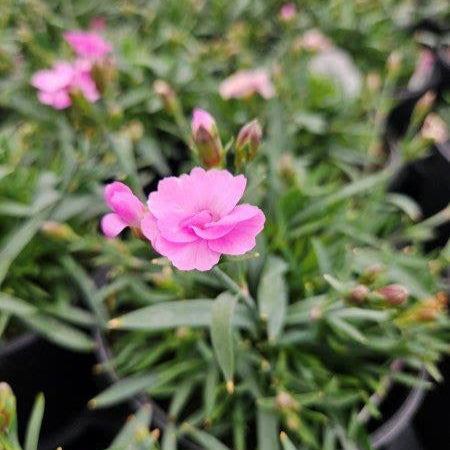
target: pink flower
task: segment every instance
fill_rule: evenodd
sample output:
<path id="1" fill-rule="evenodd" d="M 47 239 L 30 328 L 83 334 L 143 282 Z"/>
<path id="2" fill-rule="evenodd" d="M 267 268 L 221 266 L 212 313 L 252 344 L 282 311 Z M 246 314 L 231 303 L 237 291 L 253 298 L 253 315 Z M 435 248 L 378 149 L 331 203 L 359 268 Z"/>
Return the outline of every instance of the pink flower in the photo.
<path id="1" fill-rule="evenodd" d="M 281 20 L 285 22 L 289 22 L 294 19 L 294 18 L 296 14 L 296 7 L 294 3 L 287 3 L 281 7 L 279 14 Z"/>
<path id="2" fill-rule="evenodd" d="M 38 98 L 41 103 L 49 105 L 58 110 L 68 108 L 72 103 L 70 94 L 76 92 L 81 92 L 86 99 L 91 102 L 97 101 L 100 97 L 95 84 L 91 77 L 91 68 L 88 62 L 81 60 L 77 60 L 72 64 L 65 62 L 58 62 L 51 69 L 38 71 L 32 76 L 31 85 L 38 89 Z"/>
<path id="3" fill-rule="evenodd" d="M 136 197 L 128 186 L 120 182 L 114 182 L 105 186 L 104 193 L 104 198 L 106 203 L 113 212 L 105 215 L 102 219 L 101 226 L 103 233 L 110 238 L 114 238 L 127 227 L 139 229 L 140 222 L 146 210 L 145 205 Z"/>
<path id="4" fill-rule="evenodd" d="M 38 89 L 38 98 L 41 103 L 49 105 L 56 109 L 64 109 L 71 105 L 72 102 L 70 98 L 70 88 L 74 75 L 74 71 L 72 65 L 66 62 L 59 62 L 54 65 L 52 69 L 39 71 L 34 74 L 31 81 L 32 86 Z"/>
<path id="5" fill-rule="evenodd" d="M 78 56 L 92 60 L 96 60 L 104 58 L 108 53 L 112 51 L 112 46 L 103 39 L 104 38 L 94 31 L 70 31 L 63 34 L 66 41 L 73 49 Z"/>
<path id="6" fill-rule="evenodd" d="M 219 90 L 221 97 L 225 99 L 236 98 L 242 98 L 249 97 L 255 93 L 257 93 L 266 99 L 273 97 L 275 93 L 269 74 L 265 69 L 255 69 L 257 70 L 239 71 L 237 72 L 226 79 L 221 83 Z"/>
<path id="7" fill-rule="evenodd" d="M 196 270 L 205 271 L 210 269 L 219 261 L 221 254 L 236 255 L 244 254 L 254 247 L 256 235 L 262 231 L 265 220 L 263 212 L 255 206 L 247 204 L 237 205 L 245 190 L 246 179 L 243 175 L 235 176 L 225 170 L 206 170 L 196 167 L 187 175 L 165 178 L 159 182 L 157 191 L 151 193 L 148 202 L 149 211 L 141 221 L 141 230 L 144 236 L 150 240 L 155 250 L 168 258 L 180 270 Z"/>

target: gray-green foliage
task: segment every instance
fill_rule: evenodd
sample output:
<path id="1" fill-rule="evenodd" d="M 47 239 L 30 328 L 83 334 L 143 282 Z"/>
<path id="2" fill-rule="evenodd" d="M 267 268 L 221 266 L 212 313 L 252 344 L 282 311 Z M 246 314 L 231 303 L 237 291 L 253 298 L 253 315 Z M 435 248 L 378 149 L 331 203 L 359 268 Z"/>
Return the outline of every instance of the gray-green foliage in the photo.
<path id="1" fill-rule="evenodd" d="M 76 351 L 91 351 L 94 345 L 88 331 L 94 324 L 105 329 L 110 323 L 111 364 L 122 380 L 96 396 L 89 405 L 100 407 L 120 402 L 141 391 L 168 405 L 170 423 L 162 433 L 162 449 L 176 450 L 179 437 L 188 437 L 208 449 L 322 449 L 352 448 L 367 441 L 365 430 L 355 418 L 365 405 L 378 417 L 370 399 L 390 373 L 390 362 L 401 357 L 406 372 L 394 375 L 398 382 L 415 384 L 414 370 L 424 366 L 435 379 L 441 378 L 436 365 L 442 352 L 448 351 L 449 320 L 437 313 L 444 303 L 433 296 L 442 288 L 437 274 L 448 265 L 449 248 L 423 256 L 420 244 L 432 235 L 432 226 L 448 220 L 448 209 L 422 224 L 417 222 L 421 211 L 409 198 L 385 193 L 392 171 L 379 151 L 382 120 L 392 103 L 391 94 L 396 84 L 403 84 L 412 71 L 418 51 L 399 25 L 429 13 L 440 14 L 446 2 L 436 1 L 424 11 L 410 8 L 409 1 L 306 1 L 299 3 L 295 23 L 283 24 L 276 17 L 282 2 L 261 0 L 236 2 L 183 0 L 139 1 L 79 1 L 7 0 L 3 2 L 0 29 L 0 99 L 0 335 L 5 341 L 27 328 Z M 199 105 L 215 116 L 223 140 L 233 153 L 233 138 L 243 124 L 257 116 L 264 128 L 263 144 L 255 160 L 244 170 L 248 180 L 244 201 L 261 206 L 267 218 L 264 233 L 259 237 L 255 252 L 240 258 L 223 258 L 218 270 L 200 274 L 175 271 L 165 260 L 151 261 L 158 255 L 137 239 L 105 240 L 98 232 L 98 218 L 107 211 L 101 195 L 103 184 L 114 178 L 126 182 L 140 195 L 142 186 L 155 188 L 155 181 L 175 168 L 181 174 L 199 162 L 190 160 L 189 113 Z M 31 74 L 71 55 L 61 36 L 64 29 L 87 28 L 91 17 L 102 14 L 107 20 L 106 37 L 113 44 L 118 73 L 95 105 L 77 105 L 63 112 L 40 104 L 30 83 Z M 314 53 L 300 47 L 300 36 L 315 26 L 349 53 L 365 78 L 370 74 L 382 84 L 376 88 L 365 81 L 359 99 L 347 100 L 334 81 L 311 73 L 308 68 Z M 277 94 L 273 99 L 222 100 L 218 94 L 219 83 L 237 69 L 260 67 L 270 68 Z M 147 432 L 152 413 L 144 407 L 113 442 L 111 450 L 156 448 L 157 433 Z M 156 79 L 166 79 L 176 92 L 181 109 L 172 117 L 151 87 Z M 406 285 L 411 295 L 405 304 L 393 307 L 375 292 L 391 282 Z M 410 135 L 400 150 L 406 158 L 423 154 L 428 142 Z M 27 440 L 27 448 L 34 449 L 42 405 L 39 399 Z M 362 303 L 351 303 L 351 290 L 360 283 L 371 292 Z M 403 63 L 395 70 L 386 63 L 393 49 L 403 54 Z"/>

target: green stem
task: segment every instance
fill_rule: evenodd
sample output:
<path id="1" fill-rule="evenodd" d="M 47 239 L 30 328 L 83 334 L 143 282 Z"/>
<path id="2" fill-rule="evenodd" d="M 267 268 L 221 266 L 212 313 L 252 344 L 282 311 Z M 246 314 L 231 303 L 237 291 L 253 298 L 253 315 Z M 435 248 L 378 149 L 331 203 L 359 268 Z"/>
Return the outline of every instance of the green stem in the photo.
<path id="1" fill-rule="evenodd" d="M 217 277 L 233 292 L 239 296 L 246 304 L 250 309 L 256 309 L 256 303 L 252 296 L 244 291 L 237 283 L 218 267 L 216 265 L 212 270 Z"/>

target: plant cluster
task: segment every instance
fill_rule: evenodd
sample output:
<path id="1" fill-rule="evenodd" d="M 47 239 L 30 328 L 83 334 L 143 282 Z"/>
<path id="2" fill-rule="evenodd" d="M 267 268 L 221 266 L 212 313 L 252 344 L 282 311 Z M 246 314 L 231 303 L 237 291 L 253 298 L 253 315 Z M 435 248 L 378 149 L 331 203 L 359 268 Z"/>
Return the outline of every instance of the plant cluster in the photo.
<path id="1" fill-rule="evenodd" d="M 421 246 L 432 236 L 434 227 L 448 220 L 448 209 L 422 222 L 420 209 L 410 198 L 387 191 L 400 161 L 425 154 L 431 141 L 443 141 L 446 127 L 430 113 L 434 99 L 426 96 L 415 109 L 410 131 L 394 162 L 382 144 L 383 125 L 397 85 L 426 77 L 426 55 L 415 68 L 419 50 L 400 25 L 430 14 L 445 14 L 445 3 L 437 1 L 423 10 L 413 9 L 407 0 L 306 2 L 285 5 L 277 1 L 204 2 L 199 0 L 46 2 L 41 0 L 6 1 L 0 27 L 0 70 L 6 75 L 1 82 L 0 163 L 0 337 L 5 342 L 29 328 L 70 349 L 89 352 L 107 345 L 112 355 L 98 367 L 115 373 L 119 380 L 90 401 L 91 409 L 113 405 L 144 392 L 164 425 L 159 431 L 148 431 L 153 414 L 145 405 L 110 447 L 179 449 L 186 440 L 207 450 L 371 449 L 367 421 L 382 418 L 378 405 L 388 380 L 426 388 L 432 383 L 416 375 L 422 368 L 438 382 L 441 378 L 437 364 L 448 347 L 449 324 L 442 272 L 448 267 L 449 247 L 424 254 Z M 0 421 L 0 437 L 11 439 Z M 443 106 L 438 113 L 445 118 L 449 109 Z M 41 403 L 32 418 L 42 415 Z"/>

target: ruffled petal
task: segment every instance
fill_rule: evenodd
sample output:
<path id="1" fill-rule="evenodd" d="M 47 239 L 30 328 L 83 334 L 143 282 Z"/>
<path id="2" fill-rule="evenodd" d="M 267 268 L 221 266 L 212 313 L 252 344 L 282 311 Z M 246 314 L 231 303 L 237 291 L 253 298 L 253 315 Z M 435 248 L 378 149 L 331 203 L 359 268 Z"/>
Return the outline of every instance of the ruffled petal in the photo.
<path id="1" fill-rule="evenodd" d="M 101 227 L 103 234 L 109 238 L 113 238 L 115 237 L 128 226 L 116 213 L 111 213 L 104 216 L 101 221 Z"/>
<path id="2" fill-rule="evenodd" d="M 124 193 L 133 194 L 131 189 L 126 185 L 124 183 L 118 182 L 116 181 L 105 186 L 104 191 L 104 199 L 109 208 L 113 209 L 113 207 L 111 201 L 113 195 L 120 192 Z"/>
<path id="3" fill-rule="evenodd" d="M 246 185 L 246 179 L 243 175 L 235 176 L 225 170 L 218 170 L 214 169 L 207 172 L 201 168 L 194 168 L 189 175 L 183 175 L 179 177 L 169 177 L 159 182 L 157 191 L 150 194 L 148 204 L 150 209 L 157 218 L 163 218 L 174 213 L 185 213 L 186 217 L 205 210 L 211 212 L 215 221 L 231 212 L 242 196 Z"/>
<path id="4" fill-rule="evenodd" d="M 193 229 L 196 235 L 204 239 L 211 240 L 217 239 L 223 237 L 235 228 L 239 223 L 247 220 L 259 214 L 260 212 L 259 208 L 246 204 L 242 205 L 239 205 L 234 208 L 232 212 L 219 220 L 215 222 L 208 223 L 203 227 L 194 226 Z"/>
<path id="5" fill-rule="evenodd" d="M 261 232 L 264 226 L 265 216 L 259 208 L 254 207 L 259 211 L 251 218 L 238 223 L 229 233 L 215 240 L 211 240 L 207 241 L 210 249 L 217 252 L 232 255 L 241 255 L 252 249 L 256 244 L 256 235 Z"/>
<path id="6" fill-rule="evenodd" d="M 160 236 L 160 237 L 156 239 L 154 247 L 156 251 L 169 259 L 176 268 L 183 271 L 192 270 L 206 271 L 210 269 L 219 262 L 220 257 L 220 253 L 210 249 L 208 246 L 207 241 L 200 240 L 190 243 L 174 243 L 165 239 Z"/>

